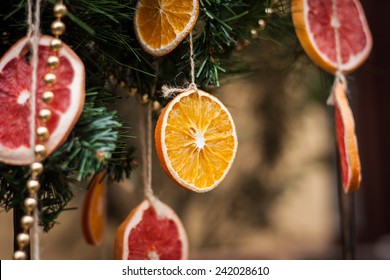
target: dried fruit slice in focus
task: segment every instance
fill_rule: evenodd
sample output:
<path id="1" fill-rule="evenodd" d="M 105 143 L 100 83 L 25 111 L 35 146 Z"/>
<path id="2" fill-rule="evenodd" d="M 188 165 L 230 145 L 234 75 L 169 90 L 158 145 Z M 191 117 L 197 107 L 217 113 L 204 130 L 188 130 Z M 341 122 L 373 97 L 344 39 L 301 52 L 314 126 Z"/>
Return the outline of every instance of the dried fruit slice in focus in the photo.
<path id="1" fill-rule="evenodd" d="M 97 246 L 102 243 L 104 234 L 106 217 L 106 181 L 104 178 L 104 172 L 100 172 L 94 176 L 91 182 L 84 201 L 82 212 L 82 228 L 84 237 L 89 244 Z"/>
<path id="2" fill-rule="evenodd" d="M 296 32 L 302 46 L 310 58 L 319 66 L 328 71 L 333 73 L 338 70 L 338 61 L 336 47 L 336 36 L 335 27 L 338 27 L 341 62 L 340 71 L 346 73 L 351 72 L 364 62 L 371 51 L 372 45 L 372 37 L 365 17 L 364 12 L 359 0 L 292 0 L 292 16 Z M 337 16 L 333 16 L 334 10 L 337 10 Z M 335 2 L 336 9 L 334 9 L 333 2 Z"/>
<path id="3" fill-rule="evenodd" d="M 337 81 L 333 92 L 335 104 L 335 122 L 337 142 L 340 160 L 342 181 L 345 193 L 348 193 L 359 189 L 361 180 L 361 168 L 357 141 L 355 133 L 355 125 L 353 115 L 349 105 L 344 84 Z"/>
<path id="4" fill-rule="evenodd" d="M 49 46 L 53 37 L 41 36 L 39 40 L 38 65 L 36 107 L 36 127 L 41 124 L 38 115 L 39 110 L 47 108 L 52 112 L 51 117 L 46 126 L 50 133 L 50 138 L 45 144 L 48 155 L 56 149 L 67 137 L 81 113 L 83 107 L 85 96 L 84 66 L 81 60 L 69 47 L 64 44 L 59 52 L 60 65 L 51 71 L 47 63 L 47 59 L 52 53 Z M 0 161 L 15 165 L 24 165 L 33 162 L 34 156 L 30 141 L 30 118 L 31 78 L 32 68 L 29 62 L 29 44 L 27 38 L 23 38 L 14 45 L 2 58 L 0 62 Z M 47 86 L 44 81 L 44 75 L 50 72 L 56 74 L 57 82 L 52 86 Z M 42 94 L 47 91 L 54 92 L 54 100 L 46 105 L 42 100 Z"/>
<path id="5" fill-rule="evenodd" d="M 186 36 L 193 28 L 197 20 L 199 11 L 199 5 L 198 0 L 140 0 L 138 2 L 134 20 L 136 35 L 143 49 L 152 55 L 157 56 L 162 56 L 172 51 Z"/>
<path id="6" fill-rule="evenodd" d="M 157 153 L 161 164 L 166 173 L 177 183 L 182 186 L 196 192 L 204 192 L 209 191 L 216 187 L 224 178 L 228 172 L 234 160 L 237 148 L 237 139 L 236 132 L 232 117 L 224 105 L 215 97 L 201 90 L 189 90 L 178 95 L 165 107 L 160 116 L 157 123 L 155 135 L 155 141 Z"/>
<path id="7" fill-rule="evenodd" d="M 173 210 L 159 200 L 154 198 L 152 205 L 148 199 L 146 199 L 132 211 L 123 223 L 119 227 L 116 234 L 115 243 L 114 258 L 121 260 L 154 260 L 158 259 L 163 260 L 188 259 L 188 243 L 186 233 L 180 220 Z"/>

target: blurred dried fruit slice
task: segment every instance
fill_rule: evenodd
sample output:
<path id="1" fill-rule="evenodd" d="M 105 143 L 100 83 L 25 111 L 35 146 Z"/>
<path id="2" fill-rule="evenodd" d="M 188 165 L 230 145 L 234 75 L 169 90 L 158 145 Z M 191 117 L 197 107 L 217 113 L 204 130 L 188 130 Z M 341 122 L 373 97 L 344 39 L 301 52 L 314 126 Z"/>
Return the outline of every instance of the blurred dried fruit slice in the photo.
<path id="1" fill-rule="evenodd" d="M 49 46 L 53 38 L 48 36 L 41 36 L 39 40 L 38 60 L 38 77 L 36 104 L 36 126 L 41 125 L 37 113 L 42 109 L 50 109 L 51 117 L 46 125 L 51 136 L 45 144 L 48 155 L 64 142 L 82 112 L 85 96 L 84 66 L 79 57 L 69 47 L 64 44 L 58 54 L 60 63 L 58 67 L 51 70 L 47 64 L 48 57 L 53 54 Z M 29 55 L 30 51 L 28 39 L 25 37 L 16 43 L 0 60 L 0 161 L 15 165 L 25 165 L 33 162 L 34 158 L 33 150 L 30 143 L 31 130 L 30 126 L 31 104 L 30 105 L 32 67 L 29 62 Z M 50 72 L 56 75 L 58 81 L 52 86 L 47 86 L 44 81 L 44 75 Z M 46 103 L 42 100 L 42 96 L 49 91 L 55 94 L 52 102 Z"/>
<path id="2" fill-rule="evenodd" d="M 352 112 L 350 108 L 346 94 L 346 89 L 343 83 L 337 81 L 333 91 L 335 106 L 335 122 L 337 143 L 339 154 L 343 187 L 346 193 L 352 192 L 359 189 L 361 180 L 361 170 L 357 139 L 355 133 L 355 124 Z"/>
<path id="3" fill-rule="evenodd" d="M 193 28 L 197 20 L 199 11 L 199 5 L 198 0 L 138 0 L 137 9 L 135 15 L 135 29 L 138 40 L 145 51 L 155 56 L 162 56 L 172 51 L 186 36 Z"/>
<path id="4" fill-rule="evenodd" d="M 82 228 L 84 237 L 87 242 L 92 245 L 97 246 L 101 244 L 103 240 L 106 221 L 106 179 L 104 179 L 104 172 L 100 172 L 94 176 L 87 191 L 82 210 Z"/>
<path id="5" fill-rule="evenodd" d="M 364 62 L 371 51 L 372 45 L 372 37 L 365 16 L 364 12 L 359 0 L 292 0 L 292 16 L 296 32 L 302 46 L 310 58 L 318 65 L 325 70 L 334 73 L 339 70 L 345 73 L 351 72 Z M 340 57 L 338 60 L 337 45 L 340 46 Z M 340 67 L 337 63 L 340 58 Z"/>
<path id="6" fill-rule="evenodd" d="M 153 197 L 153 204 L 147 199 L 134 209 L 120 226 L 117 231 L 115 242 L 114 258 L 122 260 L 147 260 L 158 259 L 163 260 L 188 259 L 188 243 L 186 233 L 180 220 L 173 210 L 157 199 Z"/>

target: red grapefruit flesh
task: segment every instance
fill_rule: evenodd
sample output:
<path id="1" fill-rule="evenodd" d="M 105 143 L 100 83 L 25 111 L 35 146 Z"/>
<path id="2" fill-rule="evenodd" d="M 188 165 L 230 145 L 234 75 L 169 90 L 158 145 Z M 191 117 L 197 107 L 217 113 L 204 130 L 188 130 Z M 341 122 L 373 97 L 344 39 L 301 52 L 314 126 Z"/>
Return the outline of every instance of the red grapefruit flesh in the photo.
<path id="1" fill-rule="evenodd" d="M 292 15 L 294 24 L 298 38 L 302 46 L 310 58 L 319 66 L 325 70 L 334 73 L 339 70 L 345 73 L 351 72 L 363 63 L 370 53 L 372 46 L 372 37 L 365 17 L 364 12 L 359 0 L 292 0 Z M 338 59 L 337 48 L 338 44 L 340 50 Z"/>
<path id="2" fill-rule="evenodd" d="M 361 170 L 357 139 L 355 133 L 355 125 L 353 116 L 347 99 L 345 86 L 340 82 L 336 82 L 333 94 L 334 94 L 335 104 L 335 122 L 337 143 L 339 154 L 341 170 L 341 174 L 343 186 L 346 193 L 349 193 L 359 189 L 361 180 Z"/>
<path id="3" fill-rule="evenodd" d="M 46 125 L 50 133 L 50 138 L 45 144 L 48 155 L 56 149 L 67 137 L 81 113 L 85 97 L 85 86 L 84 67 L 82 61 L 69 47 L 64 44 L 58 54 L 60 65 L 55 69 L 51 70 L 47 64 L 47 59 L 52 53 L 49 46 L 53 38 L 48 36 L 41 36 L 39 40 L 37 85 L 36 102 L 36 116 L 35 123 L 36 127 L 43 125 L 38 118 L 38 112 L 42 109 L 50 109 L 52 116 Z M 30 104 L 32 67 L 29 62 L 29 44 L 27 38 L 23 38 L 14 45 L 0 60 L 0 161 L 14 165 L 25 165 L 34 161 L 34 154 L 30 142 L 31 133 L 30 128 L 31 108 Z M 58 81 L 52 86 L 47 86 L 43 80 L 46 73 L 54 73 Z M 45 104 L 42 100 L 42 96 L 45 91 L 50 91 L 54 93 L 54 100 L 49 104 Z"/>
<path id="4" fill-rule="evenodd" d="M 88 243 L 95 246 L 98 246 L 102 243 L 104 235 L 106 214 L 106 181 L 104 178 L 104 172 L 100 172 L 94 176 L 91 182 L 84 201 L 82 212 L 82 228 L 84 237 L 87 242 Z"/>
<path id="5" fill-rule="evenodd" d="M 154 260 L 158 259 L 163 260 L 188 259 L 188 243 L 185 231 L 180 220 L 172 209 L 157 199 L 153 199 L 153 204 L 146 198 L 141 204 L 134 209 L 120 226 L 117 231 L 115 242 L 115 248 L 114 255 L 115 259 L 128 260 Z"/>

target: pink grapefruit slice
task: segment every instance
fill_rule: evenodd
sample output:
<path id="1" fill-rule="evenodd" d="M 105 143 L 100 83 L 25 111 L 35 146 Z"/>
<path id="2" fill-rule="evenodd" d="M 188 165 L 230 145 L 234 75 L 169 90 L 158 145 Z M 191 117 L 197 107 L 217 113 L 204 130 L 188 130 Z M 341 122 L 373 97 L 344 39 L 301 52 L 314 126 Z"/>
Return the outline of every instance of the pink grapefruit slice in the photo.
<path id="1" fill-rule="evenodd" d="M 361 167 L 357 141 L 355 131 L 355 124 L 352 112 L 350 108 L 346 94 L 346 89 L 343 83 L 339 82 L 336 82 L 333 93 L 335 105 L 335 122 L 337 143 L 339 154 L 341 170 L 341 174 L 343 186 L 346 193 L 349 193 L 359 189 L 361 180 Z"/>
<path id="2" fill-rule="evenodd" d="M 104 172 L 100 172 L 94 176 L 91 182 L 84 201 L 82 212 L 82 228 L 84 237 L 87 242 L 88 243 L 95 246 L 99 246 L 103 240 L 105 227 L 106 217 L 106 181 L 104 178 Z"/>
<path id="3" fill-rule="evenodd" d="M 334 73 L 339 70 L 345 73 L 351 72 L 363 63 L 370 53 L 372 46 L 372 37 L 365 16 L 364 12 L 359 0 L 292 0 L 292 16 L 295 28 L 299 41 L 306 52 L 313 62 L 327 71 Z M 336 47 L 339 46 L 339 55 Z"/>
<path id="4" fill-rule="evenodd" d="M 114 255 L 115 259 L 124 260 L 179 260 L 188 258 L 188 245 L 187 236 L 180 220 L 173 210 L 154 197 L 152 205 L 148 199 L 146 199 L 132 211 L 123 223 L 119 227 L 116 234 Z"/>
<path id="5" fill-rule="evenodd" d="M 58 54 L 60 63 L 58 67 L 51 70 L 47 64 L 48 57 L 53 54 L 50 48 L 50 43 L 53 38 L 49 36 L 41 36 L 39 40 L 37 85 L 36 108 L 36 116 L 35 123 L 37 128 L 41 124 L 37 113 L 42 109 L 50 109 L 52 118 L 44 125 L 49 129 L 50 137 L 45 144 L 48 155 L 64 142 L 81 113 L 85 97 L 85 82 L 84 67 L 82 61 L 69 47 L 64 44 Z M 25 37 L 12 46 L 0 61 L 0 161 L 14 165 L 25 165 L 34 161 L 34 153 L 30 143 L 31 133 L 30 129 L 31 103 L 30 105 L 32 67 L 29 61 L 30 45 L 27 38 Z M 57 82 L 51 86 L 45 85 L 44 76 L 48 73 L 56 74 Z M 54 100 L 49 104 L 42 102 L 42 94 L 47 91 L 54 92 Z"/>

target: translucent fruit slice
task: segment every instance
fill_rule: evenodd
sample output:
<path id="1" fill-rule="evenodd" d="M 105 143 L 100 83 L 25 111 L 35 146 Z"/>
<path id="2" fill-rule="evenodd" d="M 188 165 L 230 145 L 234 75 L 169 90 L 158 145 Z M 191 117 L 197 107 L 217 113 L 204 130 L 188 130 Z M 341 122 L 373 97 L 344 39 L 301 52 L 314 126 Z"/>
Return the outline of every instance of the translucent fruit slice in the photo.
<path id="1" fill-rule="evenodd" d="M 137 9 L 135 15 L 135 29 L 137 38 L 144 50 L 154 56 L 162 56 L 172 51 L 186 36 L 193 28 L 197 20 L 199 11 L 199 5 L 198 0 L 138 0 Z"/>
<path id="2" fill-rule="evenodd" d="M 345 193 L 352 192 L 359 189 L 361 180 L 361 168 L 357 141 L 355 133 L 355 125 L 353 115 L 349 105 L 344 84 L 340 82 L 336 82 L 333 93 L 335 105 L 335 122 L 337 142 L 340 160 L 342 181 Z"/>
<path id="3" fill-rule="evenodd" d="M 189 90 L 176 96 L 163 110 L 158 120 L 155 133 L 155 142 L 158 157 L 163 168 L 170 178 L 181 186 L 196 192 L 204 192 L 209 191 L 216 187 L 224 178 L 228 172 L 235 158 L 238 143 L 235 126 L 232 118 L 229 112 L 223 104 L 215 97 L 201 90 Z"/>
<path id="4" fill-rule="evenodd" d="M 148 199 L 146 199 L 130 213 L 126 219 L 120 226 L 117 231 L 115 241 L 114 259 L 125 260 L 179 260 L 188 258 L 188 245 L 187 236 L 180 220 L 173 210 L 154 197 L 152 205 Z"/>
<path id="5" fill-rule="evenodd" d="M 332 73 L 338 70 L 338 62 L 340 59 L 340 71 L 346 73 L 351 72 L 364 62 L 371 51 L 372 45 L 372 37 L 365 16 L 364 12 L 359 0 L 292 0 L 292 16 L 296 32 L 302 46 L 310 58 L 319 66 Z M 339 60 L 337 53 L 337 45 L 340 46 L 340 55 Z"/>
<path id="6" fill-rule="evenodd" d="M 53 38 L 48 36 L 41 36 L 39 40 L 39 48 L 38 52 L 39 58 L 38 65 L 36 107 L 36 116 L 35 123 L 37 128 L 41 123 L 37 115 L 41 109 L 50 109 L 51 117 L 46 125 L 50 134 L 50 138 L 45 144 L 48 155 L 56 149 L 67 137 L 81 113 L 83 107 L 85 96 L 84 66 L 81 60 L 69 47 L 64 44 L 58 54 L 60 63 L 58 67 L 51 70 L 47 64 L 47 59 L 52 53 L 49 46 Z M 31 121 L 31 79 L 32 67 L 30 63 L 30 45 L 27 38 L 23 38 L 14 45 L 0 60 L 0 161 L 15 165 L 23 165 L 31 163 L 34 159 L 33 150 L 30 143 L 31 131 L 30 125 Z M 54 73 L 58 81 L 52 86 L 47 86 L 43 80 L 46 73 Z M 42 101 L 43 94 L 49 91 L 54 93 L 54 99 L 47 104 Z"/>
<path id="7" fill-rule="evenodd" d="M 84 201 L 82 212 L 82 228 L 84 237 L 87 242 L 92 245 L 97 246 L 101 244 L 103 240 L 105 227 L 106 217 L 106 180 L 102 177 L 104 177 L 104 172 L 100 172 L 94 176 L 91 182 Z"/>

